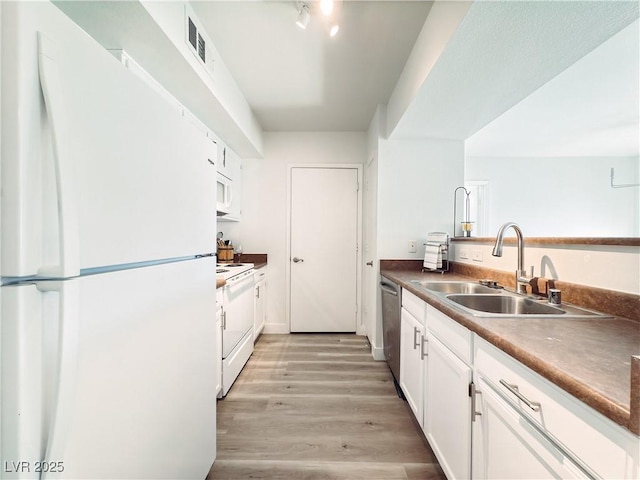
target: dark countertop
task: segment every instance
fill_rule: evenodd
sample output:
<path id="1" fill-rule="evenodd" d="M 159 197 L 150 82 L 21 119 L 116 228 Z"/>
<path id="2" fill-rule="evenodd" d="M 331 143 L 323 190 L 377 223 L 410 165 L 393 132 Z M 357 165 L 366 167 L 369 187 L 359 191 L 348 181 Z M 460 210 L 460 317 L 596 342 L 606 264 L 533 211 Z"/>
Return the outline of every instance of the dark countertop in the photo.
<path id="1" fill-rule="evenodd" d="M 497 318 L 475 317 L 453 306 L 438 295 L 430 293 L 411 284 L 410 280 L 451 280 L 478 281 L 476 279 L 448 272 L 445 276 L 438 273 L 424 273 L 416 271 L 382 269 L 381 275 L 399 284 L 519 361 L 528 367 L 612 420 L 640 436 L 640 361 L 634 360 L 632 369 L 632 356 L 640 355 L 640 323 L 619 317 L 603 319 L 569 319 L 565 320 L 538 318 Z"/>

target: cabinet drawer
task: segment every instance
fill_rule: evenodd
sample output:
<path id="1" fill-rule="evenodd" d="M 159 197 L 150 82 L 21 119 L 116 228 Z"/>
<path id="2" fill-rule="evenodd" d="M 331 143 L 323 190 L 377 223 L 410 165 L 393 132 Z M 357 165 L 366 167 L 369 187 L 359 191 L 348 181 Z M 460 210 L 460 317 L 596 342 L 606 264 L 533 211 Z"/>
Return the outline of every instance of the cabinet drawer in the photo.
<path id="1" fill-rule="evenodd" d="M 431 305 L 427 305 L 427 325 L 429 330 L 456 355 L 462 360 L 469 365 L 471 364 L 472 354 L 472 334 L 467 328 L 459 324 Z"/>
<path id="2" fill-rule="evenodd" d="M 475 365 L 477 374 L 485 378 L 497 392 L 511 405 L 523 414 L 532 419 L 534 424 L 588 470 L 603 478 L 640 478 L 640 439 L 627 430 L 621 427 L 484 340 L 478 337 L 475 341 Z"/>
<path id="3" fill-rule="evenodd" d="M 426 302 L 407 290 L 403 288 L 402 291 L 402 306 L 410 313 L 419 321 L 424 324 L 426 316 L 426 309 L 427 305 Z"/>

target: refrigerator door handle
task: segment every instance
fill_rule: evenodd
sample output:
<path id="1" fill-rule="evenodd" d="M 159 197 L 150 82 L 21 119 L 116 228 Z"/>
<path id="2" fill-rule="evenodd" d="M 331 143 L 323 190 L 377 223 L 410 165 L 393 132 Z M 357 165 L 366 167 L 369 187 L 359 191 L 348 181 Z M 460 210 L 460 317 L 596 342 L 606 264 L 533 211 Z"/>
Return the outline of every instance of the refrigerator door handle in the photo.
<path id="1" fill-rule="evenodd" d="M 46 433 L 46 447 L 44 453 L 44 462 L 60 462 L 64 457 L 64 451 L 73 413 L 75 390 L 78 367 L 79 343 L 79 310 L 80 306 L 79 283 L 76 279 L 69 281 L 44 281 L 35 283 L 39 291 L 46 292 L 57 292 L 59 296 L 58 321 L 57 328 L 57 345 L 51 354 L 53 363 L 52 381 L 52 390 L 47 409 L 51 412 L 48 419 L 48 425 L 44 426 Z M 41 479 L 47 478 L 47 473 L 43 472 Z"/>
<path id="2" fill-rule="evenodd" d="M 67 278 L 79 275 L 79 234 L 78 227 L 77 186 L 74 160 L 68 148 L 68 136 L 62 92 L 56 60 L 57 56 L 56 43 L 38 31 L 38 61 L 40 82 L 45 104 L 47 116 L 50 126 L 58 208 L 58 223 L 59 265 L 42 265 L 38 271 L 38 276 L 52 278 Z"/>

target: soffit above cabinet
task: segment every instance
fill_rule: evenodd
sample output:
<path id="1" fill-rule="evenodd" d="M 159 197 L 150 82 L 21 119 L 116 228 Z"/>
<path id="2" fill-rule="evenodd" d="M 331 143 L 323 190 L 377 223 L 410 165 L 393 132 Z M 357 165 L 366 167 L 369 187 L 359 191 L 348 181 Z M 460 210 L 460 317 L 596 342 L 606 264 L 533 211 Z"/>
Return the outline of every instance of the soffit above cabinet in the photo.
<path id="1" fill-rule="evenodd" d="M 181 103 L 242 157 L 262 157 L 262 130 L 250 108 L 220 59 L 216 59 L 213 76 L 189 50 L 186 32 L 185 2 L 143 2 L 133 1 L 53 1 L 57 6 L 99 43 L 109 50 L 124 50 Z M 215 47 L 211 45 L 206 48 L 215 51 Z"/>
<path id="2" fill-rule="evenodd" d="M 530 2 L 501 2 L 474 2 L 425 79 L 410 105 L 397 122 L 388 126 L 388 134 L 393 138 L 419 138 L 426 137 L 465 140 L 555 77 L 638 18 L 638 3 L 623 1 L 566 2 L 562 1 Z"/>

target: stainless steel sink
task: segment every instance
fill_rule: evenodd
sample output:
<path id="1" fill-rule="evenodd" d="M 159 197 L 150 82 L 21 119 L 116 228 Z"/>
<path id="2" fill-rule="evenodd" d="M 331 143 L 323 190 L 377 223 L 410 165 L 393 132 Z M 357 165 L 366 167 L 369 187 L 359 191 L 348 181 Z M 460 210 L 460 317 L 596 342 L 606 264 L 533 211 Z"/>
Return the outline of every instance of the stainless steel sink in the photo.
<path id="1" fill-rule="evenodd" d="M 502 295 L 473 295 L 453 294 L 445 297 L 450 301 L 462 307 L 475 316 L 485 316 L 489 317 L 504 316 L 530 316 L 572 318 L 606 318 L 610 316 L 577 307 L 570 305 L 553 306 L 542 300 L 534 300 L 530 298 L 517 296 L 512 294 Z"/>
<path id="2" fill-rule="evenodd" d="M 501 290 L 484 286 L 477 283 L 459 281 L 461 282 L 451 281 L 425 281 L 413 280 L 412 283 L 419 285 L 430 291 L 446 294 L 489 294 L 491 295 L 499 294 L 503 291 Z"/>
<path id="3" fill-rule="evenodd" d="M 566 313 L 559 308 L 532 300 L 527 298 L 508 295 L 493 296 L 485 295 L 448 295 L 447 298 L 452 301 L 469 309 L 494 314 L 523 315 L 562 315 Z"/>

